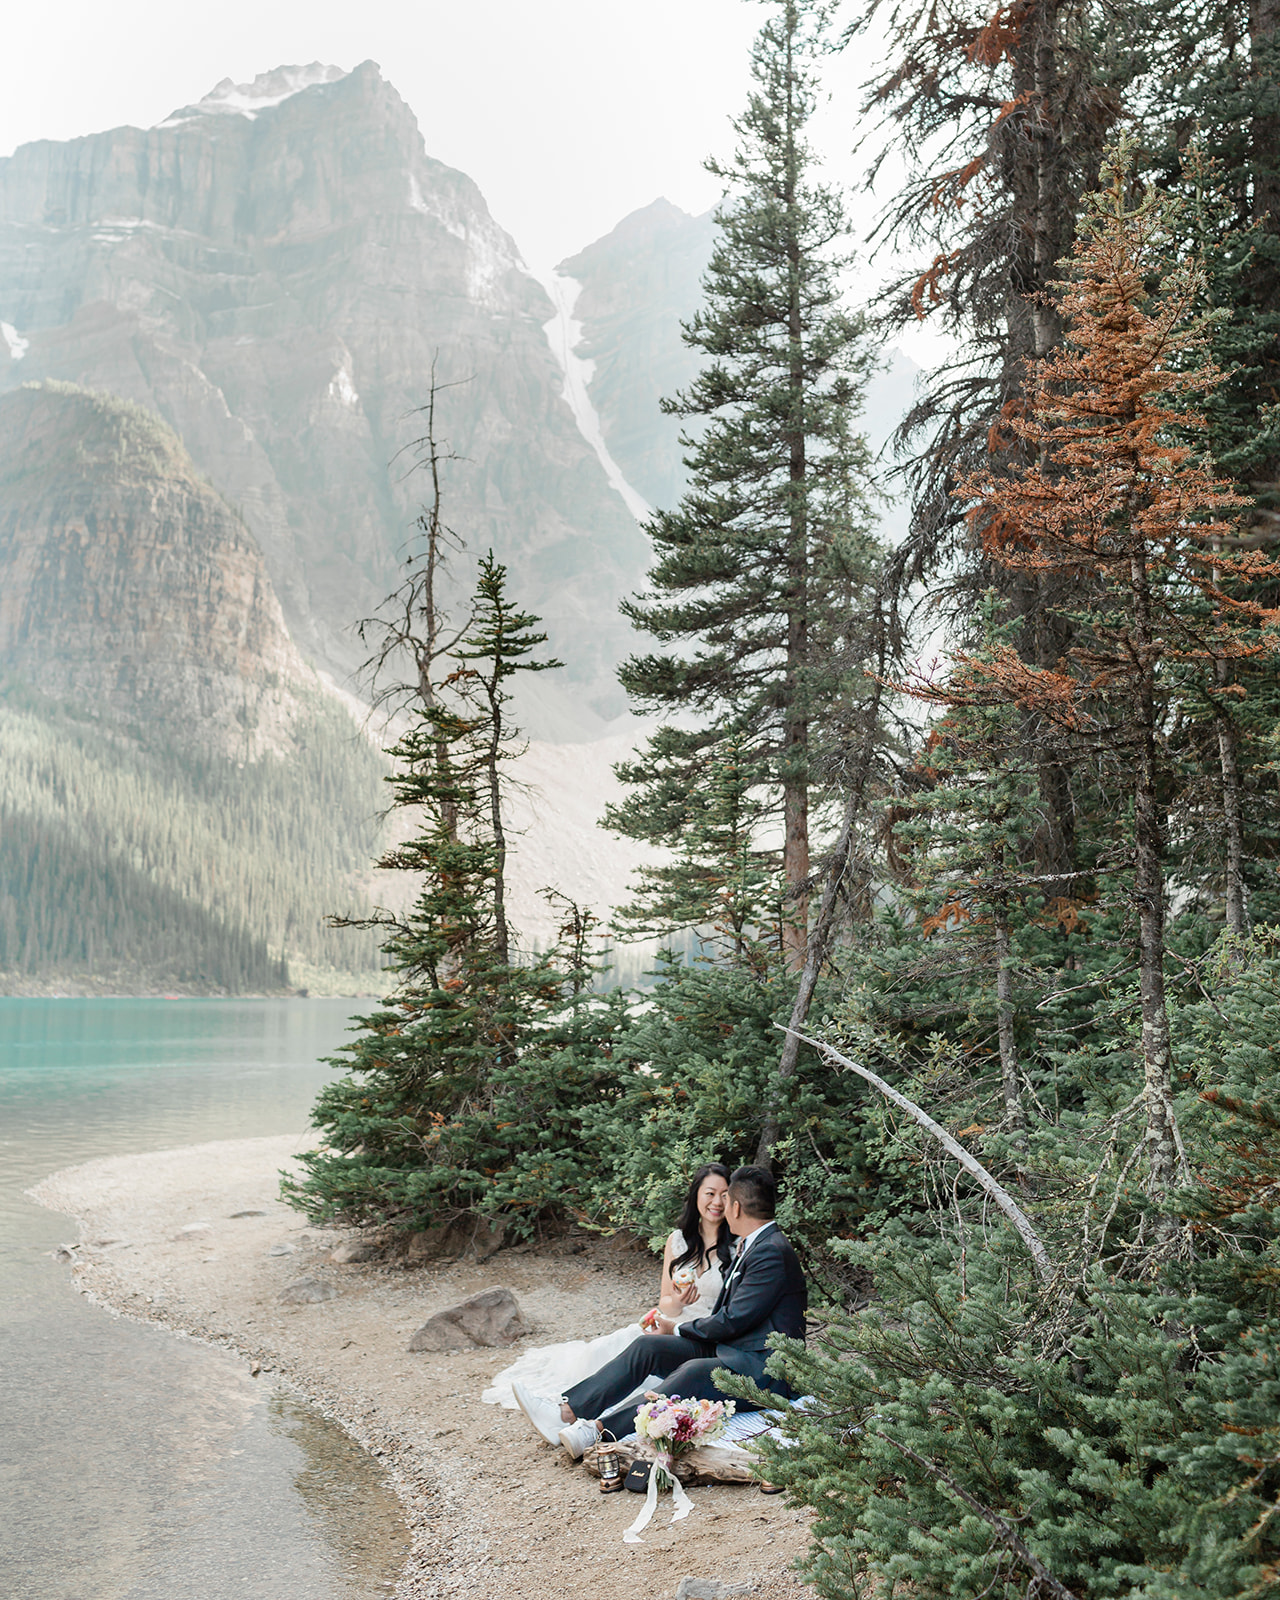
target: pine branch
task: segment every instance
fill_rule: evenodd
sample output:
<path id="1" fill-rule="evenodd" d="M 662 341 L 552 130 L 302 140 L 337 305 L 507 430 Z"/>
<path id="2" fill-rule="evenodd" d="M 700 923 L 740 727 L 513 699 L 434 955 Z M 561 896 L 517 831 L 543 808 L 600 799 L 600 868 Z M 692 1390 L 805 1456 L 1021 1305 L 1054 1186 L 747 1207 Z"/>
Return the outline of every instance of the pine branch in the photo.
<path id="1" fill-rule="evenodd" d="M 924 1457 L 908 1446 L 878 1430 L 871 1430 L 874 1436 L 897 1450 L 943 1484 L 958 1499 L 992 1527 L 1001 1543 L 1030 1571 L 1043 1591 L 1058 1600 L 1079 1600 L 1079 1596 L 1059 1581 L 1030 1550 L 1004 1518 L 986 1506 L 967 1490 L 945 1469 Z"/>
<path id="2" fill-rule="evenodd" d="M 945 1150 L 971 1174 L 1013 1224 L 1031 1254 L 1038 1276 L 1046 1283 L 1053 1277 L 1057 1269 L 1030 1221 L 1011 1196 L 985 1168 L 938 1123 L 918 1105 L 904 1096 L 871 1070 L 850 1060 L 826 1043 L 801 1034 L 795 1034 L 800 1042 L 809 1044 L 834 1062 L 838 1062 L 864 1079 L 911 1116 L 940 1142 Z M 794 1030 L 775 1024 L 781 1032 L 791 1034 Z"/>

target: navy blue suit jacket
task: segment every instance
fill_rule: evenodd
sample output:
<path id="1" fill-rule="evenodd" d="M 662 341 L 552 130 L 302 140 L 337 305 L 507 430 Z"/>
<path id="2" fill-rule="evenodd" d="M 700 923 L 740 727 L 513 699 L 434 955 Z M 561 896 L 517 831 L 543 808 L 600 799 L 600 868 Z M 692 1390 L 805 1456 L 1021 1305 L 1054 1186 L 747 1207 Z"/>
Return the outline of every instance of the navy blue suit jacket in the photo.
<path id="1" fill-rule="evenodd" d="M 727 1277 L 711 1314 L 681 1324 L 676 1331 L 682 1336 L 715 1345 L 717 1358 L 728 1368 L 760 1381 L 769 1355 L 767 1340 L 773 1332 L 804 1341 L 807 1286 L 798 1258 L 787 1240 L 774 1224 L 754 1239 L 741 1261 Z"/>

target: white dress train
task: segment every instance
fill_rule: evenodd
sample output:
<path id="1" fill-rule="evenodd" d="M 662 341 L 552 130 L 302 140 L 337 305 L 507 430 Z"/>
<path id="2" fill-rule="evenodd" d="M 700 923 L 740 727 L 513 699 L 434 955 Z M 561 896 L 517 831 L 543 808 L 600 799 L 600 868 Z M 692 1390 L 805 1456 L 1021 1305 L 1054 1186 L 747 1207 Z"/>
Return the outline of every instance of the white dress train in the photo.
<path id="1" fill-rule="evenodd" d="M 573 1340 L 525 1351 L 514 1363 L 496 1375 L 491 1386 L 482 1392 L 481 1401 L 516 1410 L 512 1384 L 518 1382 L 535 1394 L 555 1398 L 596 1371 L 631 1345 L 644 1332 L 638 1321 L 590 1340 Z M 695 1301 L 681 1310 L 677 1324 L 712 1313 L 723 1282 L 719 1257 L 713 1252 L 708 1266 L 694 1279 L 699 1293 Z M 680 1255 L 686 1247 L 683 1234 L 677 1228 L 671 1236 L 672 1257 Z"/>

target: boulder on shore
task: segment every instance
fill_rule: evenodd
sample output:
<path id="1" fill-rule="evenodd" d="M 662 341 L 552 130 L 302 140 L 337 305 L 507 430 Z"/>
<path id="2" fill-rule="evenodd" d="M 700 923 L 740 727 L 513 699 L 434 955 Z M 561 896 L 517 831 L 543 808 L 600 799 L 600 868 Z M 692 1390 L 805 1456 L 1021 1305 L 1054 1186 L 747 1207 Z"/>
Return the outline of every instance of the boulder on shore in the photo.
<path id="1" fill-rule="evenodd" d="M 342 1242 L 334 1247 L 329 1254 L 330 1262 L 336 1264 L 354 1264 L 372 1260 L 380 1254 L 380 1245 L 374 1240 L 357 1237 Z"/>
<path id="2" fill-rule="evenodd" d="M 305 1276 L 288 1284 L 279 1292 L 278 1299 L 286 1303 L 299 1304 L 310 1304 L 324 1302 L 337 1297 L 339 1290 L 328 1284 L 324 1283 L 312 1276 Z"/>
<path id="3" fill-rule="evenodd" d="M 476 1348 L 510 1345 L 529 1330 L 514 1296 L 508 1287 L 493 1287 L 480 1292 L 434 1315 L 413 1335 L 408 1347 L 411 1352 L 450 1352 Z"/>
<path id="4" fill-rule="evenodd" d="M 449 1260 L 473 1256 L 479 1263 L 488 1259 L 504 1244 L 505 1222 L 501 1219 L 491 1223 L 477 1217 L 465 1216 L 434 1227 L 403 1236 L 392 1246 L 392 1254 L 401 1258 L 403 1265 L 413 1267 L 435 1260 Z"/>

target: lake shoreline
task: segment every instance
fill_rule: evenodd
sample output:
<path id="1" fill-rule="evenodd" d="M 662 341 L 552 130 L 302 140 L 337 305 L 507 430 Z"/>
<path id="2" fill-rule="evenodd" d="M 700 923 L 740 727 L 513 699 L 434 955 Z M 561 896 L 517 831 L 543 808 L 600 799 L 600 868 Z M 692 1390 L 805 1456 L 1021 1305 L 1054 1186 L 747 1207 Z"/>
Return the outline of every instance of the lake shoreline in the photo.
<path id="1" fill-rule="evenodd" d="M 84 977 L 18 979 L 14 974 L 0 973 L 0 999 L 73 1000 L 177 1000 L 270 1001 L 314 999 L 367 1001 L 381 999 L 381 991 L 375 989 L 302 987 L 246 992 L 196 985 L 148 984 L 141 980 L 127 982 Z"/>
<path id="2" fill-rule="evenodd" d="M 331 1262 L 331 1249 L 349 1234 L 313 1227 L 278 1199 L 279 1175 L 311 1141 L 287 1134 L 102 1159 L 55 1173 L 29 1192 L 41 1205 L 77 1218 L 81 1238 L 70 1254 L 76 1288 L 112 1314 L 152 1323 L 235 1354 L 263 1377 L 281 1380 L 377 1458 L 403 1507 L 413 1546 L 395 1591 L 402 1600 L 464 1595 L 525 1600 L 589 1600 L 621 1579 L 656 1597 L 672 1595 L 682 1575 L 749 1583 L 760 1600 L 781 1600 L 803 1592 L 788 1567 L 804 1548 L 806 1517 L 740 1486 L 696 1489 L 694 1516 L 671 1528 L 660 1514 L 639 1547 L 622 1545 L 621 1532 L 639 1504 L 633 1496 L 602 1497 L 581 1467 L 535 1437 L 521 1415 L 478 1403 L 479 1392 L 524 1346 L 599 1333 L 632 1320 L 652 1296 L 657 1269 L 651 1259 L 606 1241 L 564 1241 L 504 1250 L 485 1264 L 467 1260 L 406 1270 Z M 412 1355 L 407 1340 L 428 1315 L 496 1283 L 512 1287 L 535 1333 L 512 1350 Z M 325 1298 L 306 1304 L 283 1303 L 280 1290 L 303 1276 L 315 1280 Z"/>

